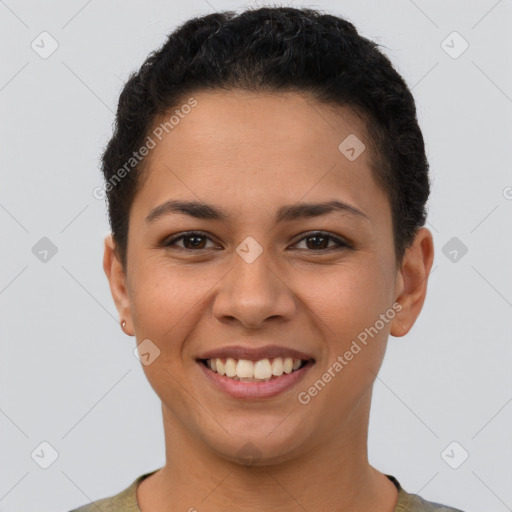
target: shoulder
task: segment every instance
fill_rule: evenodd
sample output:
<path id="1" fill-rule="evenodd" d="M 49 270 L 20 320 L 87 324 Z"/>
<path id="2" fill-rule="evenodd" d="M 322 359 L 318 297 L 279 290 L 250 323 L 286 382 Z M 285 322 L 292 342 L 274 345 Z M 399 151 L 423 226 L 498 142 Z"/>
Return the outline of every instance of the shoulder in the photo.
<path id="1" fill-rule="evenodd" d="M 140 512 L 140 508 L 138 506 L 136 495 L 136 490 L 139 483 L 144 479 L 158 470 L 146 473 L 138 477 L 126 488 L 119 493 L 112 496 L 100 499 L 81 506 L 68 512 Z"/>
<path id="2" fill-rule="evenodd" d="M 406 499 L 402 508 L 397 508 L 394 512 L 464 512 L 462 510 L 438 503 L 425 500 L 418 495 L 405 493 Z"/>
<path id="3" fill-rule="evenodd" d="M 415 494 L 410 494 L 403 489 L 397 479 L 391 475 L 385 475 L 390 478 L 397 487 L 398 491 L 398 501 L 394 512 L 465 512 L 459 509 L 435 502 L 427 501 L 420 496 Z"/>

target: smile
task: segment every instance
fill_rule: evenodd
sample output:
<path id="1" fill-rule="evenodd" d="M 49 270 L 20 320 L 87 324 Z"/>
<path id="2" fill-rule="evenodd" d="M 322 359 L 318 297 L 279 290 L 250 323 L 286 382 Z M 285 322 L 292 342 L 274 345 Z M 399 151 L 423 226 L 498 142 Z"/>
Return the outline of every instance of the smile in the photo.
<path id="1" fill-rule="evenodd" d="M 266 358 L 255 361 L 226 357 L 228 358 L 202 359 L 197 360 L 198 365 L 202 372 L 214 388 L 237 399 L 261 399 L 273 397 L 289 389 L 298 383 L 315 363 L 314 359 L 305 360 L 293 358 L 284 358 L 280 357 Z"/>
<path id="2" fill-rule="evenodd" d="M 244 359 L 239 359 L 231 358 L 219 358 L 203 360 L 203 363 L 214 372 L 232 379 L 240 381 L 253 382 L 274 380 L 284 374 L 289 374 L 301 368 L 307 361 L 295 358 L 288 357 L 284 358 L 280 357 L 276 357 L 271 359 L 267 358 L 255 361 Z"/>

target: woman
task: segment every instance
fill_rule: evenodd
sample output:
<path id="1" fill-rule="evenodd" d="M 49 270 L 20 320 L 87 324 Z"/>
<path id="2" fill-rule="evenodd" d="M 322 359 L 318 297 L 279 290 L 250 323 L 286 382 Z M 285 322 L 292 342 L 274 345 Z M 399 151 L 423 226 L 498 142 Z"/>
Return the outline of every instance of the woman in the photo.
<path id="1" fill-rule="evenodd" d="M 411 94 L 403 80 L 373 42 L 361 37 L 348 21 L 308 9 L 266 8 L 240 13 L 218 13 L 193 19 L 179 27 L 127 82 L 120 97 L 114 133 L 102 157 L 112 235 L 105 239 L 104 267 L 125 334 L 135 336 L 144 372 L 162 403 L 166 450 L 166 466 L 141 476 L 119 494 L 76 509 L 156 512 L 178 510 L 308 511 L 457 511 L 406 492 L 395 477 L 379 472 L 367 462 L 367 433 L 373 385 L 384 357 L 388 336 L 404 336 L 411 328 L 423 307 L 433 256 L 432 234 L 424 227 L 429 191 L 428 164 Z"/>

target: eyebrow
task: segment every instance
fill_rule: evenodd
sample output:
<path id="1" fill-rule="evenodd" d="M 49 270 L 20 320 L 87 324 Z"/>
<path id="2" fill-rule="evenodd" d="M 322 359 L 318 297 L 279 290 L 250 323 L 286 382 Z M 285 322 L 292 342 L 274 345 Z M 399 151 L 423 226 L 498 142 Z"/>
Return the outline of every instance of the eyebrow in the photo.
<path id="1" fill-rule="evenodd" d="M 369 220 L 368 216 L 365 213 L 353 206 L 338 200 L 332 200 L 327 202 L 315 203 L 299 203 L 283 206 L 278 209 L 275 219 L 276 223 L 295 220 L 303 218 L 312 218 L 336 212 L 340 212 Z M 172 214 L 183 214 L 200 219 L 226 221 L 230 218 L 227 211 L 220 207 L 203 203 L 196 201 L 168 200 L 150 211 L 146 218 L 146 223 L 151 223 L 164 216 Z"/>

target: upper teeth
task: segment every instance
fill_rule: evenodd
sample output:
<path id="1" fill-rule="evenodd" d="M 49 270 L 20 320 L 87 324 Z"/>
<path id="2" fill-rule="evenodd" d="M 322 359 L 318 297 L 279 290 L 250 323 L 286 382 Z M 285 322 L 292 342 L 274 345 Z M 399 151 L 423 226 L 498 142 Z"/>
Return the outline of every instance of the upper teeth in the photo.
<path id="1" fill-rule="evenodd" d="M 301 366 L 301 359 L 276 357 L 271 361 L 267 358 L 256 361 L 241 359 L 238 360 L 234 358 L 229 357 L 225 359 L 218 358 L 212 359 L 208 359 L 206 363 L 209 368 L 221 375 L 225 375 L 229 377 L 245 379 L 265 379 L 269 380 L 274 376 L 281 376 L 283 372 L 288 374 L 297 369 Z"/>

